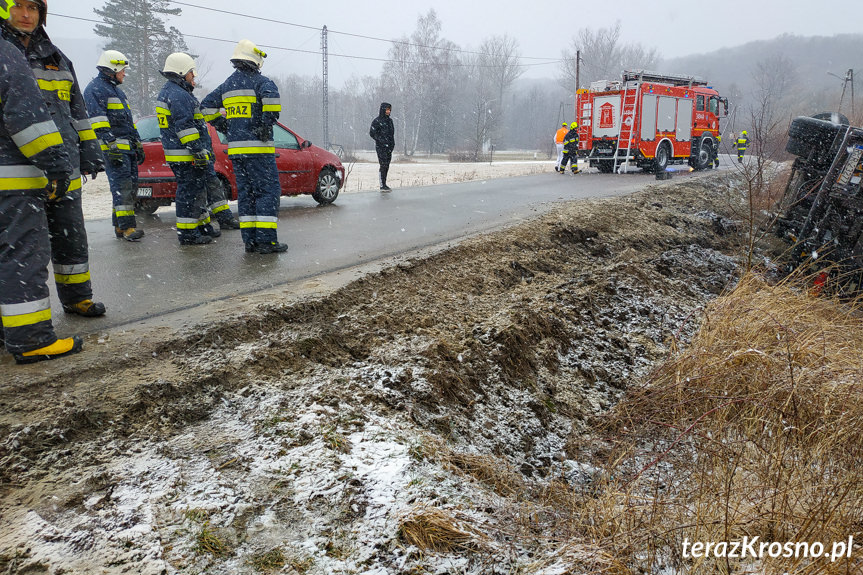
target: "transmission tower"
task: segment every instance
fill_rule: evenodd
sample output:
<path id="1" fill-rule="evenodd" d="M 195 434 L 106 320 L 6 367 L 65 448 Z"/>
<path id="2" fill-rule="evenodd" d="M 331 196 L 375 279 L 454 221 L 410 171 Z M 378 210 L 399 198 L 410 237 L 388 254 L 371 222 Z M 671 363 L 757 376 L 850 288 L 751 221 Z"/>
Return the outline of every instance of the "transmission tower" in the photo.
<path id="1" fill-rule="evenodd" d="M 329 149 L 328 118 L 328 111 L 329 107 L 328 98 L 328 54 L 327 27 L 325 24 L 322 29 L 321 39 L 322 61 L 323 65 L 322 74 L 322 107 L 323 129 L 323 141 L 325 149 Z"/>

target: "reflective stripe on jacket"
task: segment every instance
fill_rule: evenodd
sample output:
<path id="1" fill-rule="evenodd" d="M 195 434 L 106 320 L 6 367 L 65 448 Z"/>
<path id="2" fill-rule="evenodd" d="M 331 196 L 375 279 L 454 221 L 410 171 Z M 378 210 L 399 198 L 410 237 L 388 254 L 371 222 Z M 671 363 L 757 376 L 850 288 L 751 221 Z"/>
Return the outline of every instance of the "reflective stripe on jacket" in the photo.
<path id="1" fill-rule="evenodd" d="M 47 172 L 53 178 L 70 177 L 73 171 L 69 156 L 63 144 L 62 136 L 43 102 L 39 87 L 25 58 L 17 48 L 5 40 L 0 40 L 0 66 L 3 70 L 0 80 L 0 167 L 0 194 L 13 193 L 31 194 L 44 189 L 48 183 Z"/>
<path id="2" fill-rule="evenodd" d="M 161 140 L 165 155 L 166 161 L 173 163 L 186 163 L 194 161 L 194 153 L 203 150 L 212 153 L 212 144 L 207 126 L 197 100 L 191 92 L 192 86 L 179 77 L 168 76 L 168 80 L 160 91 L 156 105 L 156 112 L 160 128 Z"/>
<path id="3" fill-rule="evenodd" d="M 219 118 L 220 108 L 224 108 L 227 125 L 228 155 L 235 156 L 274 154 L 275 150 L 271 129 L 279 117 L 281 109 L 280 96 L 276 84 L 258 71 L 242 65 L 221 85 L 203 99 L 201 103 L 203 115 L 208 122 Z M 267 141 L 262 139 L 262 134 L 269 132 Z"/>
<path id="4" fill-rule="evenodd" d="M 102 71 L 90 82 L 84 92 L 84 99 L 91 118 L 92 128 L 99 140 L 101 149 L 108 150 L 108 143 L 115 142 L 120 149 L 134 155 L 134 145 L 140 140 L 126 96 L 113 79 Z"/>

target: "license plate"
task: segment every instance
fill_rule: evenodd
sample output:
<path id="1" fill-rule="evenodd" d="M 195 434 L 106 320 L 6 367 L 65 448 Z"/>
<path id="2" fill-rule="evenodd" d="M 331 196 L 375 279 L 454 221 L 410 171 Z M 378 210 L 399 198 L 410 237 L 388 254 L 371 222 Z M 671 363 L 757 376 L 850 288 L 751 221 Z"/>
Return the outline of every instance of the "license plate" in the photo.
<path id="1" fill-rule="evenodd" d="M 140 197 L 152 197 L 153 193 L 153 188 L 151 187 L 139 187 L 137 192 L 137 196 Z"/>

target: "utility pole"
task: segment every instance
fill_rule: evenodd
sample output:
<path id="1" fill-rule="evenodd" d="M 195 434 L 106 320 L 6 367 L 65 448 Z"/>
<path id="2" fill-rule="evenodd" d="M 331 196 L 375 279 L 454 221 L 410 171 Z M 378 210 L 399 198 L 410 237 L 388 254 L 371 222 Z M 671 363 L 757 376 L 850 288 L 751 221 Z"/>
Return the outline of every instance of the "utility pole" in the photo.
<path id="1" fill-rule="evenodd" d="M 321 40 L 322 59 L 323 64 L 322 77 L 322 106 L 323 128 L 323 139 L 324 149 L 329 149 L 328 118 L 328 54 L 327 31 L 327 27 L 325 24 L 322 29 Z"/>

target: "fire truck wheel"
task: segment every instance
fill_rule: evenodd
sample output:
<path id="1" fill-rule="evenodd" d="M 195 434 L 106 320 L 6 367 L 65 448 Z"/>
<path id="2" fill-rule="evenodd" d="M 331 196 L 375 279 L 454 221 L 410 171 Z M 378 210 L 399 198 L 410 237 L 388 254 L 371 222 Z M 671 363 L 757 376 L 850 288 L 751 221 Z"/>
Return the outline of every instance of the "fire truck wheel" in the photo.
<path id="1" fill-rule="evenodd" d="M 713 148 L 712 143 L 709 139 L 700 139 L 699 141 L 697 154 L 694 159 L 694 163 L 693 167 L 697 170 L 703 170 L 709 166 L 712 166 L 713 158 L 712 152 Z"/>
<path id="2" fill-rule="evenodd" d="M 614 166 L 614 161 L 598 161 L 597 166 L 598 170 L 602 173 L 612 173 Z"/>
<path id="3" fill-rule="evenodd" d="M 670 159 L 670 153 L 668 149 L 668 145 L 666 143 L 662 143 L 657 149 L 655 159 L 654 157 L 653 171 L 656 173 L 664 172 L 668 167 Z"/>

